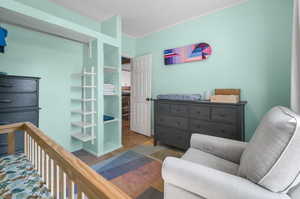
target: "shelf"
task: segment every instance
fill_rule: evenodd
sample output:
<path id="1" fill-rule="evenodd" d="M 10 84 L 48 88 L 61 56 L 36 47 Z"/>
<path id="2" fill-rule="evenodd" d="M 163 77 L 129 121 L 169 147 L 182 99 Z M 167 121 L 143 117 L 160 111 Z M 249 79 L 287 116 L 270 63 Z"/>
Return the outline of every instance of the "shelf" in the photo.
<path id="1" fill-rule="evenodd" d="M 88 115 L 96 114 L 96 112 L 94 111 L 88 111 L 84 112 L 81 110 L 72 110 L 74 111 L 70 111 L 74 114 Z"/>
<path id="2" fill-rule="evenodd" d="M 82 99 L 72 98 L 73 101 L 77 101 L 86 102 L 90 102 L 95 101 L 97 100 L 92 98 L 88 99 Z"/>
<path id="3" fill-rule="evenodd" d="M 110 94 L 104 93 L 104 96 L 118 96 L 118 94 L 116 93 L 112 93 Z"/>
<path id="4" fill-rule="evenodd" d="M 72 86 L 72 88 L 96 88 L 96 86 Z"/>
<path id="5" fill-rule="evenodd" d="M 91 141 L 95 139 L 96 138 L 90 135 L 84 134 L 80 132 L 78 133 L 71 134 L 72 137 L 79 140 L 83 142 L 86 142 Z"/>
<path id="6" fill-rule="evenodd" d="M 108 124 L 120 121 L 118 119 L 114 119 L 112 120 L 104 121 L 104 124 Z"/>
<path id="7" fill-rule="evenodd" d="M 117 67 L 109 66 L 104 66 L 104 71 L 109 72 L 118 72 L 118 68 Z"/>
<path id="8" fill-rule="evenodd" d="M 91 123 L 85 122 L 86 123 L 82 122 L 72 122 L 71 124 L 74 126 L 82 128 L 89 128 L 97 126 L 96 125 Z"/>
<path id="9" fill-rule="evenodd" d="M 89 72 L 86 72 L 82 73 L 77 73 L 71 74 L 74 76 L 89 76 L 96 75 L 96 73 Z"/>

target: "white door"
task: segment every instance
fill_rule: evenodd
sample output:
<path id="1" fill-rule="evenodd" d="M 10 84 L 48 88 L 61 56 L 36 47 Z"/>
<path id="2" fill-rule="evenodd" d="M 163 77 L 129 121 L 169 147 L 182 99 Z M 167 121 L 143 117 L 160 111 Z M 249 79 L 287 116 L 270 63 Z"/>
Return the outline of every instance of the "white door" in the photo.
<path id="1" fill-rule="evenodd" d="M 151 101 L 149 100 L 151 97 L 151 83 L 152 61 L 152 55 L 144 55 L 146 56 L 137 57 L 133 59 L 131 74 L 131 107 L 130 126 L 131 130 L 136 132 L 147 136 L 151 136 Z"/>

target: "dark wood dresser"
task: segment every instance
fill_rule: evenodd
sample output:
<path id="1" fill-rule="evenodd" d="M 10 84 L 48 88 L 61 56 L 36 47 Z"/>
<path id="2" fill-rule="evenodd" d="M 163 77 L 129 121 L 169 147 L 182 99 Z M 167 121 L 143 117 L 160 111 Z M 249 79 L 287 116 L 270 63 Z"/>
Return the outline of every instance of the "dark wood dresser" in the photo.
<path id="1" fill-rule="evenodd" d="M 244 114 L 244 109 L 247 102 L 241 102 L 237 104 L 213 103 L 206 101 L 201 102 L 166 100 L 154 100 L 154 134 L 155 144 L 159 141 L 160 143 L 176 147 L 185 150 L 189 148 L 190 144 L 190 139 L 192 134 L 203 134 L 237 140 L 244 141 L 245 137 Z"/>
<path id="2" fill-rule="evenodd" d="M 20 122 L 31 122 L 37 126 L 39 125 L 39 78 L 33 77 L 11 76 L 0 76 L 0 125 L 3 125 Z M 17 132 L 16 141 L 16 151 L 24 151 L 24 137 L 23 132 Z M 7 152 L 7 135 L 0 135 L 0 155 Z"/>

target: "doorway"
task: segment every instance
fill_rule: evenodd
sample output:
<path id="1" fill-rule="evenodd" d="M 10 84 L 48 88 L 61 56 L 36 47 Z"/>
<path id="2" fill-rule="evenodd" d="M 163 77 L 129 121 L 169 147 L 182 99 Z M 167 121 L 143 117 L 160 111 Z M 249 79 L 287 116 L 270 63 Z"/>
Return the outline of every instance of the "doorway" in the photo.
<path id="1" fill-rule="evenodd" d="M 139 140 L 151 139 L 151 101 L 147 100 L 151 98 L 151 66 L 152 56 L 144 56 L 133 58 L 122 56 L 122 72 L 121 76 L 122 94 L 122 108 L 123 130 L 123 145 L 139 144 Z"/>
<path id="2" fill-rule="evenodd" d="M 131 69 L 132 59 L 128 57 L 122 57 L 122 72 L 121 77 L 122 95 L 122 112 L 123 128 L 130 130 L 130 106 L 131 88 Z"/>

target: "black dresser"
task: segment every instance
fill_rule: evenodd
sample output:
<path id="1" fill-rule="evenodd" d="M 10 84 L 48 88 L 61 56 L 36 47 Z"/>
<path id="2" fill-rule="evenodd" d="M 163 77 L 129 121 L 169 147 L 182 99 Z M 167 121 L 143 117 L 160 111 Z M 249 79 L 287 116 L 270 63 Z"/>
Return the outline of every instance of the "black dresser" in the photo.
<path id="1" fill-rule="evenodd" d="M 203 134 L 237 140 L 244 141 L 245 137 L 244 114 L 244 110 L 246 102 L 241 102 L 237 104 L 213 103 L 207 101 L 201 102 L 185 101 L 163 100 L 154 100 L 154 134 L 155 144 L 159 141 L 160 143 L 176 147 L 185 150 L 189 148 L 190 144 L 190 139 L 192 134 Z"/>
<path id="2" fill-rule="evenodd" d="M 38 126 L 39 124 L 39 78 L 32 77 L 12 76 L 0 76 L 0 125 L 3 125 L 20 122 L 30 122 Z M 16 141 L 16 151 L 24 151 L 24 137 L 23 132 L 17 132 Z M 0 135 L 0 155 L 7 152 L 7 135 Z"/>

